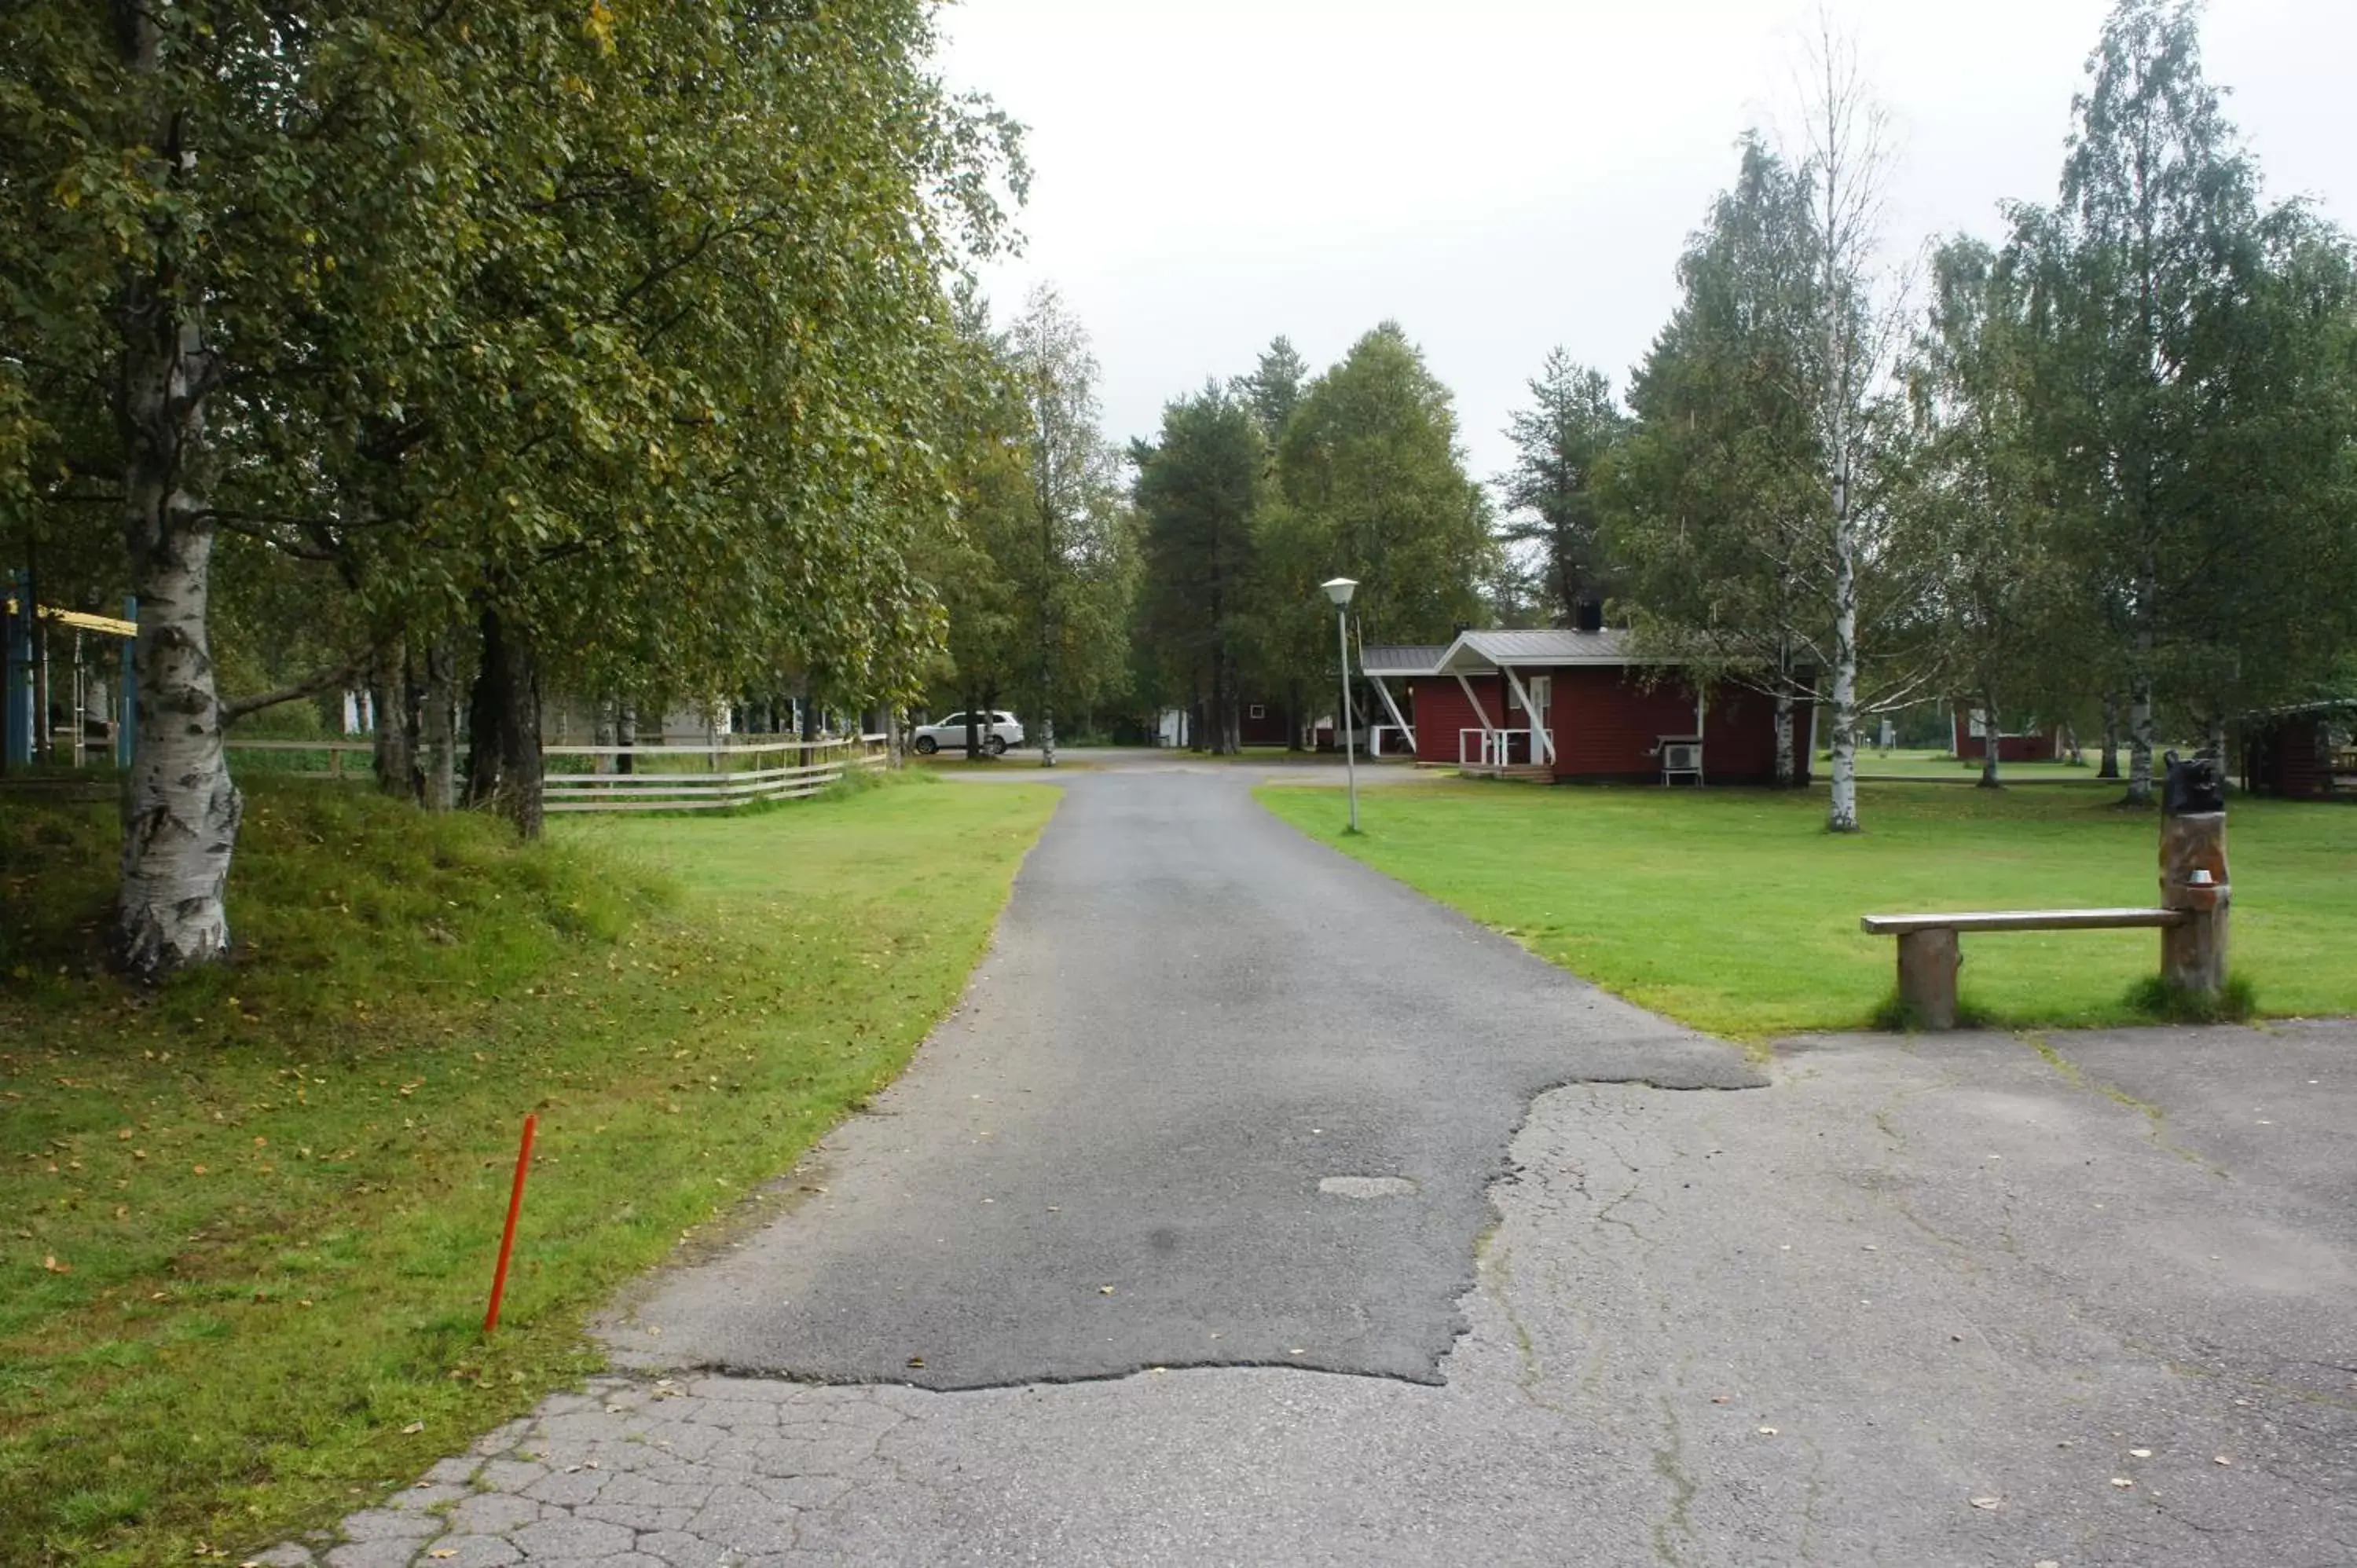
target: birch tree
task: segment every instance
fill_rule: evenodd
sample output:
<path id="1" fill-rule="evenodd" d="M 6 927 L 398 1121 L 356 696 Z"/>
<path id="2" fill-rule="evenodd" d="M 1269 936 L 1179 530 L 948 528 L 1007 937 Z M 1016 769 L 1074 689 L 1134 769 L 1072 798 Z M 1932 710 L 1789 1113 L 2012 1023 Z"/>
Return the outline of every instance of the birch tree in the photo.
<path id="1" fill-rule="evenodd" d="M 1051 284 L 1034 286 L 1007 334 L 1006 354 L 1028 411 L 1025 438 L 1030 483 L 1030 541 L 1009 568 L 1021 588 L 1020 605 L 1032 653 L 1029 671 L 1043 766 L 1055 766 L 1055 717 L 1059 696 L 1085 701 L 1118 678 L 1129 587 L 1130 553 L 1121 510 L 1116 455 L 1102 435 L 1097 388 L 1100 371 L 1085 328 Z"/>
<path id="2" fill-rule="evenodd" d="M 2055 441 L 2083 456 L 2072 464 L 2077 534 L 2105 590 L 2118 598 L 2126 626 L 2127 802 L 2145 807 L 2153 803 L 2158 663 L 2167 617 L 2162 581 L 2165 537 L 2183 517 L 2181 449 L 2170 426 L 2198 393 L 2184 375 L 2189 337 L 2212 276 L 2221 220 L 2247 199 L 2247 172 L 2233 155 L 2215 92 L 2200 76 L 2195 9 L 2186 4 L 2130 0 L 2115 8 L 2088 64 L 2089 85 L 2077 97 L 2059 206 L 2046 224 L 2028 223 L 2052 249 L 2047 272 L 2062 381 L 2052 387 Z"/>
<path id="3" fill-rule="evenodd" d="M 208 403 L 221 369 L 207 336 L 200 207 L 192 196 L 201 159 L 215 155 L 198 142 L 205 127 L 188 30 L 167 40 L 167 14 L 134 0 L 115 0 L 110 8 L 126 85 L 127 155 L 148 186 L 140 244 L 125 263 L 116 313 L 120 327 L 116 413 L 123 437 L 122 516 L 133 588 L 141 607 L 135 660 L 139 738 L 124 789 L 122 885 L 113 939 L 118 963 L 134 975 L 151 976 L 222 956 L 229 941 L 224 893 L 242 805 L 222 756 L 220 706 L 206 626 L 213 537 L 204 490 L 213 462 L 207 424 Z"/>
<path id="4" fill-rule="evenodd" d="M 2348 243 L 2298 205 L 2262 204 L 2257 176 L 2201 65 L 2198 6 L 2188 0 L 2119 0 L 2088 62 L 2056 207 L 2018 211 L 2015 249 L 2037 280 L 2042 371 L 2038 412 L 2061 488 L 2061 539 L 2094 617 L 2113 627 L 2126 706 L 2127 804 L 2152 804 L 2158 727 L 2171 706 L 2222 752 L 2228 721 L 2253 707 L 2289 700 L 2329 673 L 2351 634 L 2348 356 Z"/>
<path id="5" fill-rule="evenodd" d="M 1889 153 L 1886 119 L 1861 76 L 1855 44 L 1821 14 L 1808 64 L 1803 95 L 1806 155 L 1803 166 L 1819 281 L 1812 295 L 1819 351 L 1808 392 L 1821 434 L 1832 603 L 1829 711 L 1832 773 L 1827 824 L 1834 832 L 1858 831 L 1856 762 L 1861 709 L 1860 576 L 1873 555 L 1893 549 L 1885 526 L 1894 514 L 1871 505 L 1867 493 L 1877 423 L 1867 404 L 1881 395 L 1891 363 L 1891 337 L 1876 288 Z"/>
<path id="6" fill-rule="evenodd" d="M 1930 632 L 1928 584 L 1937 566 L 1896 502 L 1902 407 L 1884 372 L 1889 360 L 1863 267 L 1867 220 L 1850 175 L 1862 156 L 1836 113 L 1828 152 L 1790 163 L 1757 135 L 1745 138 L 1737 183 L 1718 199 L 1679 265 L 1684 299 L 1631 383 L 1636 423 L 1611 459 L 1608 536 L 1627 588 L 1621 605 L 1641 650 L 1703 685 L 1729 682 L 1760 691 L 1777 704 L 1779 783 L 1797 782 L 1798 707 L 1830 686 L 1836 767 L 1827 828 L 1843 832 L 1857 829 L 1854 757 L 1859 718 L 1916 702 L 1933 681 L 1940 647 Z"/>
<path id="7" fill-rule="evenodd" d="M 2041 678 L 2059 645 L 2077 642 L 2072 628 L 2085 618 L 2053 550 L 2050 473 L 2034 438 L 2035 341 L 2028 323 L 2029 285 L 2007 260 L 1979 241 L 1959 237 L 1942 245 L 1932 259 L 1932 297 L 1905 367 L 1916 435 L 1909 506 L 1944 568 L 1933 594 L 1940 638 L 1950 647 L 1961 691 L 1978 704 L 1987 738 L 1979 782 L 1986 789 L 2000 785 L 1999 735 L 2029 693 L 2052 691 Z"/>

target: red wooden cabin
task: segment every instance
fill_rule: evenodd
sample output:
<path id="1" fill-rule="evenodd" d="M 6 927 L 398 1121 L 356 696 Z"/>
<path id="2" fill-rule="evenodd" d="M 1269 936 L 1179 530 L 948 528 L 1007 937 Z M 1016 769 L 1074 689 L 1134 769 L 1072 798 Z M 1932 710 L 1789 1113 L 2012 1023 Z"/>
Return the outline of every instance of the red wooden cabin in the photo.
<path id="1" fill-rule="evenodd" d="M 1631 659 L 1625 632 L 1609 630 L 1467 631 L 1444 648 L 1368 648 L 1361 666 L 1389 706 L 1378 715 L 1412 733 L 1414 751 L 1420 762 L 1456 765 L 1469 772 L 1588 782 L 1652 782 L 1773 783 L 1775 777 L 1775 704 L 1768 696 L 1729 686 L 1700 697 L 1672 671 Z M 1794 764 L 1800 779 L 1808 778 L 1810 710 L 1801 702 L 1794 708 Z"/>

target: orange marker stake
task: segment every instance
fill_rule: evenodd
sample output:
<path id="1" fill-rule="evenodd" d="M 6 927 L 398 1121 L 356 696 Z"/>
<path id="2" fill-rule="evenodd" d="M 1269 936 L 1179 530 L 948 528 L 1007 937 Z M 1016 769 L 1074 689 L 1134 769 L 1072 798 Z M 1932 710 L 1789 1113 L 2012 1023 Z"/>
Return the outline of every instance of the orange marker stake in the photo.
<path id="1" fill-rule="evenodd" d="M 515 1171 L 511 1201 L 498 1258 L 496 1272 L 483 1331 L 487 1336 L 496 1330 L 526 1182 L 536 1126 L 536 1113 L 528 1113 L 523 1123 L 522 1144 Z"/>

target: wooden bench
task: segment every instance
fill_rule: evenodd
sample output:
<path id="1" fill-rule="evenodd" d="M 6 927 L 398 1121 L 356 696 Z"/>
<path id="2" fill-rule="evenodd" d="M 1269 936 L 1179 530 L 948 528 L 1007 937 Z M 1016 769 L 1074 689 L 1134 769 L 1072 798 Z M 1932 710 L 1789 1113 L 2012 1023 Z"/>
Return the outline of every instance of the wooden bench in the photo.
<path id="1" fill-rule="evenodd" d="M 1864 916 L 1860 929 L 1870 934 L 1896 936 L 1899 996 L 1926 1029 L 1943 1030 L 1954 1027 L 1957 1001 L 1957 975 L 1961 961 L 1958 939 L 1963 932 L 2122 929 L 2174 929 L 2194 918 L 2192 911 L 2169 908 L 2093 908 L 2043 911 L 1995 911 Z"/>

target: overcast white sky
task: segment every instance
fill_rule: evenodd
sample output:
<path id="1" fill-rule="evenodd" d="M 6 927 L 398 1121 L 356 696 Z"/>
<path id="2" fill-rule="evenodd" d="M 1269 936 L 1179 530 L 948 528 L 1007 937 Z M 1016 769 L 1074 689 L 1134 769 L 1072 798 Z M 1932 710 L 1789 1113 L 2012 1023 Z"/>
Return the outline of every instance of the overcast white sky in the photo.
<path id="1" fill-rule="evenodd" d="M 1454 393 L 1472 473 L 1486 479 L 1511 460 L 1502 427 L 1552 345 L 1624 380 L 1675 303 L 1675 257 L 1735 166 L 1735 141 L 1747 127 L 1795 121 L 1792 70 L 1815 5 L 1803 0 L 966 0 L 945 12 L 950 82 L 986 92 L 1027 126 L 1034 176 L 1024 255 L 985 274 L 1003 321 L 1035 279 L 1052 279 L 1091 332 L 1102 367 L 1106 435 L 1120 442 L 1156 431 L 1165 401 L 1239 372 L 1281 331 L 1320 370 L 1382 318 L 1397 318 Z M 1857 0 L 1836 6 L 1900 135 L 1888 237 L 1894 261 L 1912 258 L 1927 237 L 1963 229 L 1998 238 L 1997 202 L 2052 197 L 2073 94 L 2110 0 Z M 2205 27 L 2206 63 L 2276 195 L 2307 194 L 2346 227 L 2357 223 L 2357 0 L 2212 0 Z"/>

